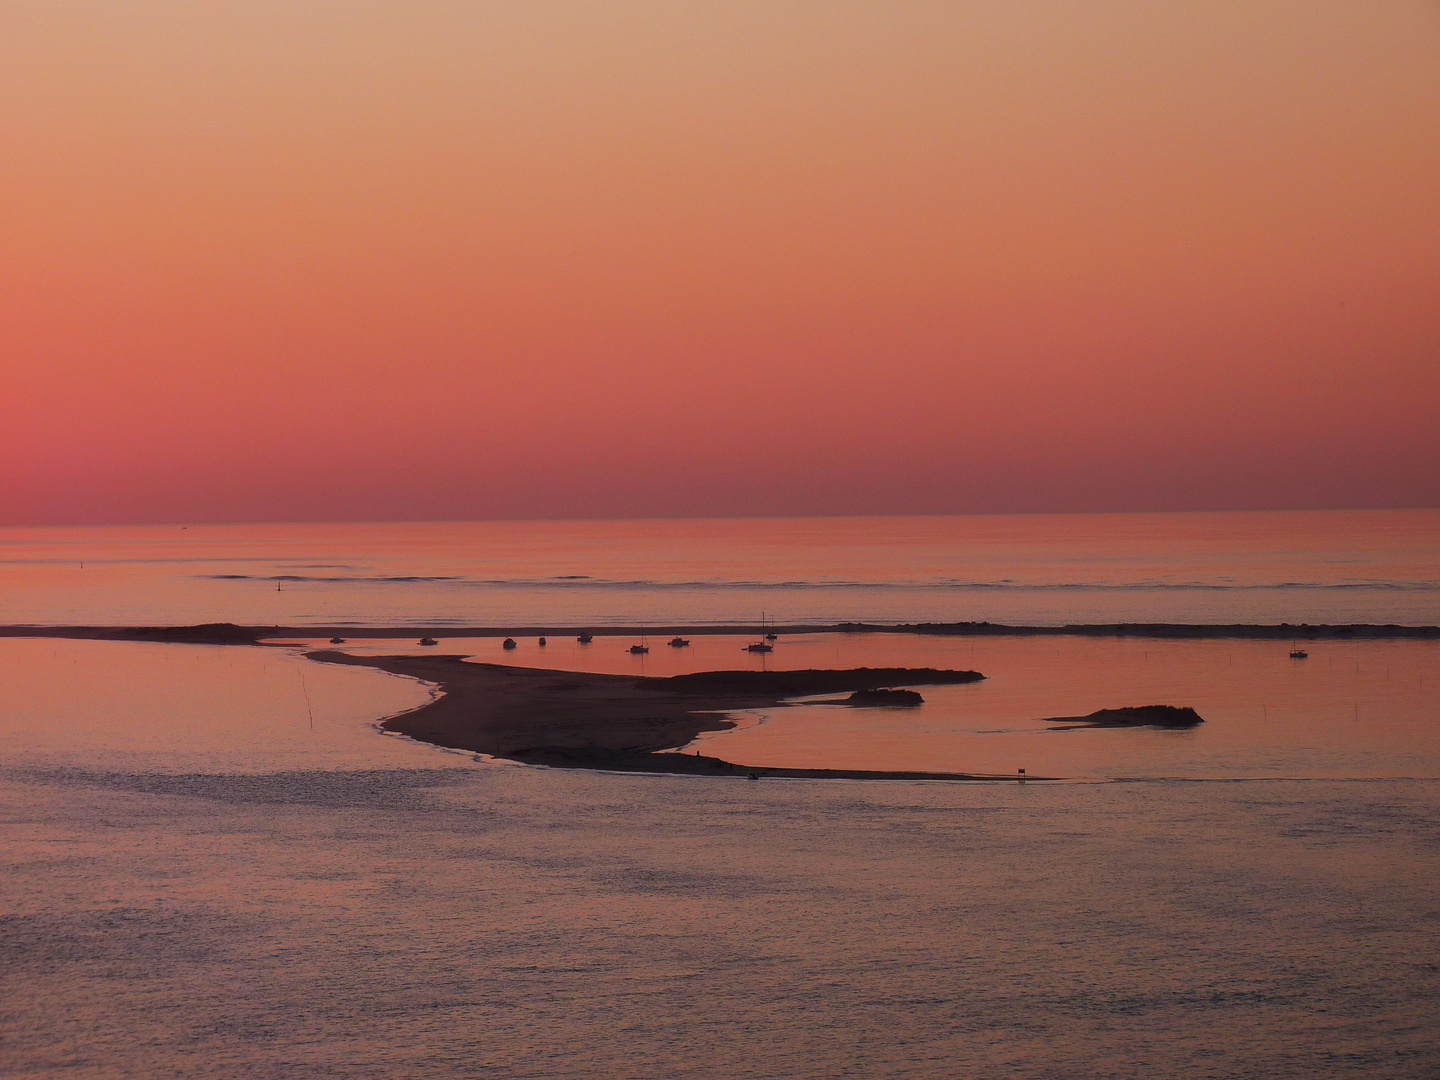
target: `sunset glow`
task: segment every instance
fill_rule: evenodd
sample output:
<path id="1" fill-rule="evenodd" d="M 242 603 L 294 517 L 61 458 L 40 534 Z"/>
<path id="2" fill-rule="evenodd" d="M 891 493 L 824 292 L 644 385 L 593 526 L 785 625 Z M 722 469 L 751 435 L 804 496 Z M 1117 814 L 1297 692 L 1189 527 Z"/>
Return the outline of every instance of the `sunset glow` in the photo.
<path id="1" fill-rule="evenodd" d="M 1027 5 L 440 3 L 9 3 L 0 10 L 0 455 L 0 523 L 997 512 L 1044 510 L 1430 506 L 1440 504 L 1440 20 L 1435 4 Z"/>

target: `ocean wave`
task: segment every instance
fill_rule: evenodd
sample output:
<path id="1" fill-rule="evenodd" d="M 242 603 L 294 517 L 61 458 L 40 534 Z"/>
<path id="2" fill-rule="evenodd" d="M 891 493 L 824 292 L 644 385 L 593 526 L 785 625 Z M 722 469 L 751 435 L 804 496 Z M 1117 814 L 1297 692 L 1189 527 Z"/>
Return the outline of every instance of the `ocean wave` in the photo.
<path id="1" fill-rule="evenodd" d="M 195 575 L 204 580 L 223 580 L 285 582 L 308 582 L 349 584 L 451 582 L 465 583 L 465 579 L 451 575 L 401 575 L 387 576 L 365 575 L 339 575 L 323 576 L 288 574 L 266 575 L 231 574 Z"/>

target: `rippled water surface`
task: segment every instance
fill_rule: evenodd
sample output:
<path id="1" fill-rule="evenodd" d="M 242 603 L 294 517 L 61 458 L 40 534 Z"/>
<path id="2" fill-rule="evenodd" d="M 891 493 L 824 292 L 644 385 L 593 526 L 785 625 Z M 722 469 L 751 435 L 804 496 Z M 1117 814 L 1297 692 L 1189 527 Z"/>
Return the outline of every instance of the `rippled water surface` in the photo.
<path id="1" fill-rule="evenodd" d="M 426 701 L 426 687 L 362 670 L 317 666 L 286 650 L 2 640 L 7 735 L 0 747 L 0 1074 L 24 1076 L 494 1077 L 1434 1076 L 1440 1067 L 1434 1015 L 1440 1007 L 1440 802 L 1434 781 L 1366 778 L 1387 771 L 1357 759 L 1356 778 L 1184 780 L 1048 784 L 876 784 L 593 774 L 490 764 L 376 733 L 373 718 Z M 984 657 L 999 703 L 1046 699 L 1045 658 L 1033 642 Z M 1243 746 L 1245 730 L 1262 730 L 1261 746 L 1285 749 L 1306 738 L 1298 712 L 1263 730 L 1216 717 L 1216 745 Z M 1135 732 L 1039 733 L 1103 774 L 1117 758 L 1080 749 Z M 1343 684 L 1378 710 L 1412 698 L 1384 694 L 1368 653 Z M 1206 651 L 1166 657 L 1181 684 L 1203 687 L 1222 662 Z M 1316 720 L 1330 746 L 1351 744 L 1365 729 L 1352 713 Z M 1317 649 L 1310 675 L 1292 675 L 1282 652 L 1272 681 L 1342 679 Z M 1426 716 L 1391 713 L 1392 722 L 1426 755 Z M 1143 652 L 1115 659 L 1138 678 L 1148 670 Z M 1293 709 L 1328 696 L 1292 688 Z"/>
<path id="2" fill-rule="evenodd" d="M 115 1077 L 1428 1077 L 1440 1074 L 1440 797 L 1440 642 L 1315 642 L 1306 661 L 1290 661 L 1288 642 L 911 637 L 893 634 L 786 634 L 768 657 L 741 652 L 741 635 L 693 635 L 690 648 L 630 655 L 631 635 L 534 638 L 505 653 L 498 638 L 444 639 L 435 651 L 538 666 L 653 675 L 714 668 L 886 665 L 978 668 L 986 682 L 929 689 L 914 712 L 804 704 L 743 714 L 740 729 L 704 737 L 699 747 L 745 763 L 948 769 L 1073 777 L 1059 784 L 854 783 L 595 774 L 487 763 L 379 733 L 376 720 L 426 703 L 434 688 L 364 669 L 313 664 L 294 646 L 255 648 L 0 638 L 0 1077 Z M 1349 513 L 843 520 L 194 527 L 0 531 L 0 623 L 542 626 L 844 621 L 1440 622 L 1440 513 Z M 1195 706 L 1208 721 L 1195 731 L 1049 730 L 1042 718 L 1152 702 Z M 347 643 L 356 652 L 424 651 L 407 637 Z"/>
<path id="3" fill-rule="evenodd" d="M 264 625 L 519 626 L 753 624 L 764 614 L 788 623 L 987 621 L 1042 625 L 1072 622 L 1440 622 L 1440 510 L 1385 511 L 626 521 L 229 525 L 0 530 L 0 623 L 132 625 L 225 621 Z"/>

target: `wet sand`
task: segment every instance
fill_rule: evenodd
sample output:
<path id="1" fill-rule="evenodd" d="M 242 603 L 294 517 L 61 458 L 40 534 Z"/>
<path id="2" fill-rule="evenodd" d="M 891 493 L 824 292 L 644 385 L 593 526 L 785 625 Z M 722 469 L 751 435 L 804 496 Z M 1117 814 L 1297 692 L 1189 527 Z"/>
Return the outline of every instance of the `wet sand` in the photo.
<path id="1" fill-rule="evenodd" d="M 362 656 L 326 650 L 307 653 L 307 658 L 325 663 L 371 667 L 438 685 L 442 695 L 429 705 L 382 721 L 383 728 L 423 741 L 529 764 L 617 771 L 804 778 L 917 780 L 1017 780 L 1015 775 L 845 769 L 759 768 L 717 758 L 674 752 L 703 732 L 734 728 L 725 711 L 782 706 L 786 698 L 896 686 L 970 683 L 984 679 L 978 672 L 916 668 L 867 668 L 836 670 L 706 672 L 662 678 L 570 672 L 470 662 L 460 655 Z"/>

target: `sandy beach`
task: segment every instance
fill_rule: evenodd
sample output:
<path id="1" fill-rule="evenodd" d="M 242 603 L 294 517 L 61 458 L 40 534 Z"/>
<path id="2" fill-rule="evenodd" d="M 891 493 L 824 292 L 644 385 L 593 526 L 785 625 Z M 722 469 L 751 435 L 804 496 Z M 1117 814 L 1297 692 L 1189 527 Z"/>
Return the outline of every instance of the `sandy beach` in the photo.
<path id="1" fill-rule="evenodd" d="M 702 733 L 735 727 L 725 711 L 782 705 L 785 699 L 823 693 L 843 693 L 884 687 L 973 683 L 984 678 L 978 672 L 888 668 L 752 672 L 726 671 L 657 678 L 570 672 L 471 662 L 458 655 L 402 656 L 358 656 L 326 650 L 307 653 L 309 659 L 325 663 L 370 667 L 436 684 L 442 693 L 432 704 L 382 721 L 383 728 L 426 742 L 530 764 L 620 771 L 811 778 L 913 780 L 1015 780 L 1016 776 L 972 773 L 787 768 L 760 768 L 711 757 L 673 752 Z"/>

